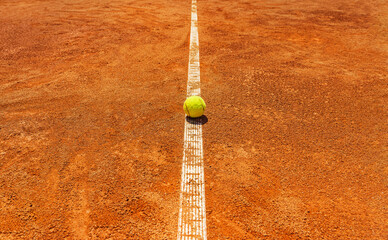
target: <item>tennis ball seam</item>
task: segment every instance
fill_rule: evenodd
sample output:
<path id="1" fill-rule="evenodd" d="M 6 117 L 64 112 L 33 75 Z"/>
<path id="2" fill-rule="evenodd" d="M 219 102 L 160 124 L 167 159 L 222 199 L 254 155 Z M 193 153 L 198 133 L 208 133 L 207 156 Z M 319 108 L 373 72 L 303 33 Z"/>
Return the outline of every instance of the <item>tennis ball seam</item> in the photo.
<path id="1" fill-rule="evenodd" d="M 190 112 L 185 102 L 184 104 L 188 113 L 188 116 L 191 117 L 190 114 Z"/>

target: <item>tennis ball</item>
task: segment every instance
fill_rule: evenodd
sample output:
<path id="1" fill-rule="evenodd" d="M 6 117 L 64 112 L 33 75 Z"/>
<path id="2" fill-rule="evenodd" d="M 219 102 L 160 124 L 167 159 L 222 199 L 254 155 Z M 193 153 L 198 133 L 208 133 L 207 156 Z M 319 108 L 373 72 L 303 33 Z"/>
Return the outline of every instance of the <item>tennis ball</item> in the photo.
<path id="1" fill-rule="evenodd" d="M 197 96 L 192 96 L 188 98 L 187 98 L 185 102 L 184 103 L 183 108 L 187 116 L 194 118 L 201 117 L 205 111 L 206 105 L 204 101 L 201 97 Z"/>

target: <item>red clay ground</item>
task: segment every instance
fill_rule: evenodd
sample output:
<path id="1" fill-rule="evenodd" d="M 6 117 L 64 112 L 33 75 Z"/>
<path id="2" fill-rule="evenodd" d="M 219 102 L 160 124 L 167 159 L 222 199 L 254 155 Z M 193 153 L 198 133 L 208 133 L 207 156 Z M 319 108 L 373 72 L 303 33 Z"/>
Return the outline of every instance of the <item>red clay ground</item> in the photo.
<path id="1" fill-rule="evenodd" d="M 388 147 L 387 74 L 388 46 L 388 7 L 385 1 L 218 1 L 198 1 L 202 91 L 208 107 L 208 121 L 204 126 L 205 173 L 209 239 L 388 239 Z M 87 0 L 43 1 L 0 1 L 0 239 L 175 239 L 177 229 L 184 119 L 181 107 L 186 95 L 189 26 L 191 1 L 129 1 Z"/>

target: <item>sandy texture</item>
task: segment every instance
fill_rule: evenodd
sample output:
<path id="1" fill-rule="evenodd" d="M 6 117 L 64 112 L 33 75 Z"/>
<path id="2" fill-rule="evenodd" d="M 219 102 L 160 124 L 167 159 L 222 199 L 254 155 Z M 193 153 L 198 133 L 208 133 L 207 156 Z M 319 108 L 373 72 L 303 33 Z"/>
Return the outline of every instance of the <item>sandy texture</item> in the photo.
<path id="1" fill-rule="evenodd" d="M 1 77 L 0 164 L 0 239 L 85 239 L 89 237 L 93 239 L 169 239 L 176 235 L 179 202 L 180 170 L 184 121 L 181 104 L 185 98 L 188 35 L 189 31 L 190 3 L 179 1 L 168 2 L 138 1 L 30 1 L 1 1 L 0 6 L 0 71 Z"/>
<path id="2" fill-rule="evenodd" d="M 388 239 L 388 181 L 388 134 L 387 89 L 388 31 L 387 5 L 385 1 L 309 1 L 199 1 L 199 8 L 203 98 L 207 100 L 209 121 L 204 127 L 204 149 L 207 168 L 206 174 L 209 239 Z"/>
<path id="3" fill-rule="evenodd" d="M 388 198 L 388 113 L 387 109 L 388 7 L 385 1 L 349 0 L 331 1 L 230 1 L 198 1 L 202 95 L 206 102 L 208 122 L 203 127 L 208 228 L 208 239 L 388 239 Z M 186 93 L 191 1 L 57 0 L 2 0 L 0 4 L 0 239 L 175 239 L 177 230 L 184 122 L 182 106 Z"/>

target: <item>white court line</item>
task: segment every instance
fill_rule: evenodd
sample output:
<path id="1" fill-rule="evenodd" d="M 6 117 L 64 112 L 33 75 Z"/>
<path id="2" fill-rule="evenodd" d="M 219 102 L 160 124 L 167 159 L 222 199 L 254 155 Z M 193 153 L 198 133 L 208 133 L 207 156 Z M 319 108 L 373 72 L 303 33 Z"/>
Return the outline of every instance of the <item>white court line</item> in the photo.
<path id="1" fill-rule="evenodd" d="M 181 190 L 178 229 L 178 234 L 177 239 L 182 240 L 207 239 L 206 226 L 205 190 L 204 179 L 203 147 L 202 134 L 202 127 L 200 119 L 192 119 L 185 121 L 184 143 L 182 169 Z M 191 15 L 191 30 L 190 39 L 189 62 L 188 70 L 187 97 L 195 95 L 200 96 L 200 75 L 199 52 L 198 24 L 197 19 L 197 0 L 192 0 Z"/>

